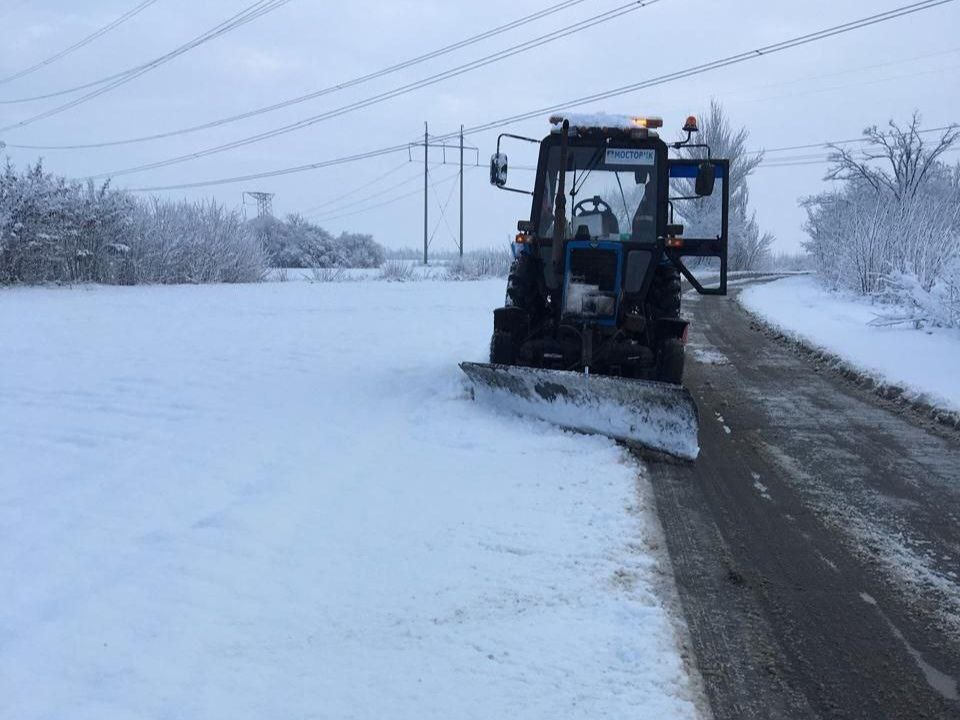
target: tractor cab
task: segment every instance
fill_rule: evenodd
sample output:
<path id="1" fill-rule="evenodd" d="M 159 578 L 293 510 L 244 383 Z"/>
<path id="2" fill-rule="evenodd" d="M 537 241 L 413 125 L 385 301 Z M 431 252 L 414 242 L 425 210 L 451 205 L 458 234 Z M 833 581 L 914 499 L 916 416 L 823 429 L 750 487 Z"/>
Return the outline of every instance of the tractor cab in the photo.
<path id="1" fill-rule="evenodd" d="M 641 258 L 670 263 L 703 294 L 726 294 L 727 196 L 726 188 L 727 160 L 669 159 L 669 148 L 706 147 L 691 143 L 691 134 L 697 131 L 695 118 L 689 118 L 684 126 L 688 139 L 668 145 L 656 133 L 663 120 L 653 117 L 572 114 L 551 116 L 552 132 L 540 141 L 506 133 L 498 137 L 497 152 L 491 159 L 491 183 L 500 189 L 532 195 L 531 217 L 518 223 L 515 254 L 534 252 L 554 260 L 545 268 L 548 286 L 557 287 L 559 279 L 551 271 L 567 264 L 554 258 L 568 253 L 553 250 L 556 238 L 565 248 L 570 241 L 599 247 L 602 242 L 625 243 L 619 252 L 633 253 L 632 275 L 636 281 Z M 507 186 L 508 158 L 500 149 L 504 138 L 540 144 L 536 178 L 532 191 Z M 683 236 L 684 227 L 674 213 L 675 205 L 712 196 L 715 182 L 720 179 L 723 191 L 709 203 L 715 210 L 716 221 L 706 237 Z M 687 270 L 682 258 L 691 256 L 719 258 L 719 284 L 705 289 Z M 557 216 L 558 199 L 565 211 L 562 219 Z M 564 188 L 564 198 L 557 198 L 558 188 Z M 557 220 L 563 224 L 563 231 L 557 233 Z"/>
<path id="2" fill-rule="evenodd" d="M 495 311 L 491 363 L 582 371 L 680 383 L 687 322 L 680 317 L 681 274 L 702 294 L 726 294 L 727 161 L 710 158 L 708 147 L 691 142 L 697 121 L 688 118 L 685 140 L 668 144 L 656 132 L 662 125 L 660 118 L 604 115 L 560 115 L 550 118 L 552 131 L 541 140 L 501 134 L 491 164 L 491 181 L 497 188 L 531 195 L 530 216 L 519 223 L 505 306 Z M 539 144 L 535 184 L 531 191 L 507 185 L 508 161 L 500 146 L 505 139 Z M 703 287 L 683 261 L 690 256 L 719 258 L 719 285 Z M 706 150 L 706 159 L 669 158 L 669 150 L 695 146 Z M 716 208 L 720 221 L 712 234 L 699 235 L 705 209 Z M 694 232 L 685 234 L 681 220 L 693 220 Z M 716 181 L 720 179 L 723 190 L 714 197 Z"/>

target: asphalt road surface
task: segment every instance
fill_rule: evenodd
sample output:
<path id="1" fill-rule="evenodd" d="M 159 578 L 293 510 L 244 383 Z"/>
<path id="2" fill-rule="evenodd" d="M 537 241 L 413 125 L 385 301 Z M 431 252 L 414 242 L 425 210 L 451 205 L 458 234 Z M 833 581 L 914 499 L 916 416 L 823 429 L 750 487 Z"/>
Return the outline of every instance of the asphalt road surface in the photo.
<path id="1" fill-rule="evenodd" d="M 701 409 L 701 455 L 695 464 L 648 462 L 687 621 L 713 712 L 718 720 L 760 718 L 960 718 L 960 433 L 935 424 L 878 397 L 769 335 L 738 306 L 734 287 L 725 299 L 684 295 L 684 310 L 693 320 L 685 378 Z"/>

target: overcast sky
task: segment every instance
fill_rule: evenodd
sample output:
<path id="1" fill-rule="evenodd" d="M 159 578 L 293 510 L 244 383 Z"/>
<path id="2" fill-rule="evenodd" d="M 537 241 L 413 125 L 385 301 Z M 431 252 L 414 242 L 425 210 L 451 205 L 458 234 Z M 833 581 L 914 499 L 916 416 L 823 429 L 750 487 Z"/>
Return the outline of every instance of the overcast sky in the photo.
<path id="1" fill-rule="evenodd" d="M 120 187 L 149 187 L 229 177 L 325 160 L 422 139 L 424 120 L 438 135 L 657 76 L 903 5 L 907 0 L 771 2 L 767 0 L 663 0 L 608 22 L 436 85 L 278 137 L 219 154 L 117 178 Z M 373 72 L 556 4 L 557 0 L 485 0 L 481 2 L 292 0 L 289 4 L 82 105 L 0 135 L 8 144 L 84 144 L 165 132 L 247 111 Z M 865 126 L 921 111 L 925 128 L 960 121 L 960 1 L 896 20 L 666 85 L 577 109 L 663 116 L 669 139 L 688 113 L 701 111 L 714 98 L 722 102 L 734 123 L 748 128 L 751 148 L 771 148 L 857 137 Z M 410 163 L 406 152 L 276 178 L 162 193 L 176 197 L 214 197 L 235 207 L 244 191 L 274 191 L 274 213 L 304 212 L 361 187 L 334 205 L 326 204 L 312 217 L 329 230 L 367 231 L 389 247 L 418 246 L 422 241 L 422 149 L 412 149 Z M 75 177 L 104 173 L 190 153 L 281 126 L 418 80 L 626 4 L 626 0 L 586 0 L 556 14 L 422 64 L 305 103 L 205 131 L 139 144 L 84 150 L 6 150 L 17 166 L 43 156 L 49 170 Z M 254 0 L 159 0 L 137 16 L 67 58 L 17 80 L 0 84 L 0 101 L 43 94 L 100 79 L 161 55 L 240 11 Z M 5 77 L 57 52 L 137 5 L 137 0 L 0 0 L 0 77 Z M 822 190 L 825 164 L 759 168 L 751 180 L 751 199 L 763 228 L 777 234 L 777 250 L 795 251 L 804 236 L 798 198 Z M 482 167 L 466 173 L 466 247 L 494 246 L 512 236 L 516 219 L 529 215 L 528 199 L 489 187 L 486 167 L 498 130 L 467 137 L 478 148 Z M 431 167 L 430 229 L 435 247 L 452 249 L 458 220 L 453 165 Z M 8 126 L 75 97 L 0 105 L 0 127 Z M 549 130 L 545 116 L 504 128 L 539 137 Z M 532 149 L 511 147 L 511 166 L 533 162 Z M 515 170 L 511 184 L 532 183 L 532 173 Z M 412 195 L 380 208 L 367 207 L 407 193 Z M 806 158 L 814 150 L 768 155 Z M 445 224 L 438 209 L 449 200 Z"/>

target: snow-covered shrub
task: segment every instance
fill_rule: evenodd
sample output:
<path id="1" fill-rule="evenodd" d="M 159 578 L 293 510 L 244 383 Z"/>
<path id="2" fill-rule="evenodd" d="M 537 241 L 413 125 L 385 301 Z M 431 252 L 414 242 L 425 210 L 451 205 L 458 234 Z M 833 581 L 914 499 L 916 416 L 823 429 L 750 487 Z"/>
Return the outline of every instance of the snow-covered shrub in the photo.
<path id="1" fill-rule="evenodd" d="M 883 322 L 904 321 L 945 325 L 960 325 L 956 307 L 960 262 L 960 165 L 950 168 L 937 159 L 960 137 L 957 127 L 948 128 L 934 144 L 928 147 L 919 131 L 920 117 L 916 113 L 904 129 L 892 122 L 884 133 L 874 127 L 865 130 L 866 146 L 859 154 L 838 147 L 832 156 L 834 164 L 827 177 L 839 182 L 837 189 L 805 199 L 808 239 L 805 246 L 812 257 L 818 274 L 828 287 L 849 290 L 893 306 L 882 313 Z"/>
<path id="2" fill-rule="evenodd" d="M 346 256 L 337 250 L 333 237 L 320 227 L 309 222 L 299 215 L 293 214 L 282 220 L 269 216 L 260 217 L 251 222 L 251 226 L 263 245 L 268 256 L 270 265 L 274 267 L 306 268 L 315 267 L 333 267 L 346 266 Z"/>
<path id="3" fill-rule="evenodd" d="M 71 182 L 45 172 L 40 163 L 19 173 L 8 163 L 0 177 L 0 283 L 87 282 L 130 284 L 142 282 L 240 282 L 260 279 L 266 265 L 258 240 L 246 228 L 239 215 L 216 204 L 143 200 L 109 187 Z"/>
<path id="4" fill-rule="evenodd" d="M 310 279 L 314 282 L 320 282 L 324 283 L 333 282 L 341 282 L 350 278 L 346 273 L 344 268 L 340 267 L 326 268 L 315 267 L 311 269 Z"/>
<path id="5" fill-rule="evenodd" d="M 415 273 L 413 265 L 409 262 L 401 260 L 388 260 L 381 266 L 379 278 L 383 280 L 392 281 L 407 281 L 415 279 Z"/>
<path id="6" fill-rule="evenodd" d="M 263 244 L 272 267 L 309 268 L 332 268 L 339 267 L 362 268 L 380 267 L 385 257 L 384 249 L 368 235 L 349 233 L 342 233 L 337 239 L 321 227 L 296 214 L 290 214 L 284 221 L 268 216 L 251 221 L 250 225 Z"/>
<path id="7" fill-rule="evenodd" d="M 129 283 L 167 283 L 256 282 L 265 277 L 266 257 L 261 243 L 236 210 L 228 210 L 216 202 L 167 201 L 154 198 L 138 204 L 130 234 L 130 249 L 125 258 L 124 271 L 118 281 Z"/>
<path id="8" fill-rule="evenodd" d="M 111 281 L 129 248 L 126 237 L 130 214 L 135 204 L 130 196 L 110 189 L 106 184 L 101 187 L 71 183 L 45 172 L 40 162 L 18 174 L 9 162 L 0 176 L 0 283 L 20 282 L 29 283 L 52 281 Z"/>
<path id="9" fill-rule="evenodd" d="M 347 267 L 354 268 L 378 268 L 385 262 L 385 250 L 379 243 L 375 242 L 372 235 L 344 232 L 336 239 L 336 243 L 344 254 L 347 262 Z"/>
<path id="10" fill-rule="evenodd" d="M 700 131 L 693 142 L 710 146 L 712 157 L 730 159 L 728 223 L 728 261 L 730 270 L 758 270 L 766 260 L 775 238 L 771 233 L 761 231 L 749 204 L 748 178 L 763 160 L 763 153 L 752 153 L 747 149 L 748 133 L 744 128 L 734 130 L 721 105 L 713 100 L 707 113 L 700 118 Z M 718 178 L 715 192 L 711 196 L 675 203 L 676 221 L 684 223 L 684 234 L 691 237 L 713 237 L 719 232 L 722 200 L 721 183 L 726 181 Z M 693 180 L 674 180 L 672 184 L 677 188 L 675 195 L 693 196 Z M 687 148 L 682 151 L 687 158 L 706 159 L 706 150 L 702 148 Z"/>
<path id="11" fill-rule="evenodd" d="M 462 258 L 458 258 L 446 267 L 445 273 L 446 279 L 457 280 L 474 280 L 486 278 L 507 278 L 513 260 L 512 253 L 507 249 L 497 249 L 479 250 L 465 253 Z"/>
<path id="12" fill-rule="evenodd" d="M 890 301 L 888 307 L 883 310 L 873 322 L 874 325 L 887 325 L 909 323 L 917 327 L 928 325 L 947 327 L 960 327 L 960 261 L 929 289 L 924 288 L 915 276 L 906 274 L 892 274 L 884 277 L 881 291 L 881 295 Z"/>

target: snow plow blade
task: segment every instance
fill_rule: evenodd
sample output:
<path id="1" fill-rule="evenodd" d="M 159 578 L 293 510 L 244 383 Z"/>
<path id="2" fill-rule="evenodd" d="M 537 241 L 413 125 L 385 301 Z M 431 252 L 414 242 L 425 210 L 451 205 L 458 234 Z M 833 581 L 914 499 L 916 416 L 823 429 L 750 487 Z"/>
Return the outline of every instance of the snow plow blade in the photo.
<path id="1" fill-rule="evenodd" d="M 472 382 L 474 398 L 517 414 L 530 416 L 581 432 L 599 434 L 685 459 L 694 460 L 699 453 L 698 436 L 699 423 L 697 407 L 687 388 L 666 383 L 515 366 L 465 362 L 459 365 Z"/>

